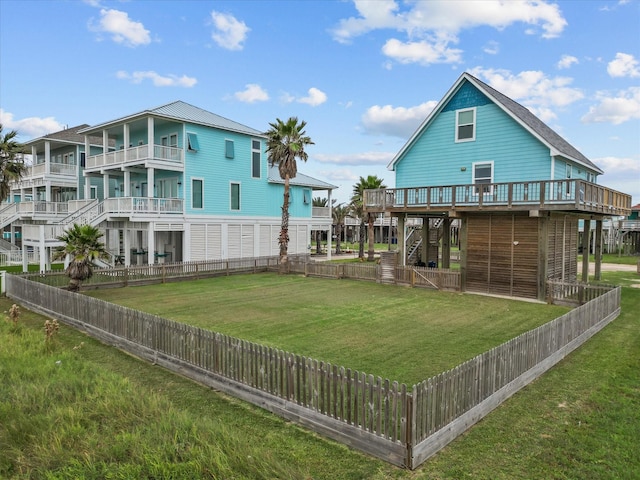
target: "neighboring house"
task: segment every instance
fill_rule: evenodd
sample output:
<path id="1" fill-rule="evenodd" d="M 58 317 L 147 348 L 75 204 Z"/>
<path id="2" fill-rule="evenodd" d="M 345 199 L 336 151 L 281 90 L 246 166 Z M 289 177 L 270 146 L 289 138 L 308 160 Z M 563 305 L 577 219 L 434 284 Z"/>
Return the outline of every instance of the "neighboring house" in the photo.
<path id="1" fill-rule="evenodd" d="M 618 241 L 617 247 L 621 253 L 639 255 L 640 253 L 640 203 L 631 208 L 631 212 L 626 219 L 619 220 L 617 227 Z"/>
<path id="2" fill-rule="evenodd" d="M 97 224 L 105 234 L 104 240 L 115 264 L 138 264 L 215 259 L 242 258 L 277 255 L 284 185 L 276 169 L 269 167 L 266 152 L 266 136 L 259 131 L 178 100 L 169 104 L 78 130 L 84 139 L 84 151 L 89 151 L 77 188 L 84 189 L 78 198 L 98 198 L 93 203 L 74 210 L 71 216 L 33 230 L 29 236 L 23 228 L 23 245 L 38 249 L 48 258 L 47 247 L 54 246 L 50 241 L 72 222 Z M 334 186 L 299 173 L 291 182 L 289 249 L 290 254 L 309 253 L 311 230 L 331 231 L 331 208 L 312 208 L 313 191 L 320 190 L 330 198 Z M 92 144 L 95 137 L 110 148 L 96 150 Z"/>
<path id="3" fill-rule="evenodd" d="M 463 73 L 388 166 L 396 172 L 396 188 L 366 192 L 365 204 L 368 211 L 385 211 L 398 218 L 398 241 L 402 263 L 408 263 L 409 253 L 420 246 L 419 263 L 438 265 L 440 243 L 442 250 L 442 266 L 449 267 L 450 235 L 433 234 L 432 230 L 448 231 L 453 219 L 460 219 L 461 283 L 462 290 L 504 295 L 545 299 L 547 280 L 576 281 L 577 275 L 578 219 L 596 219 L 596 239 L 601 238 L 602 219 L 612 216 L 629 214 L 631 196 L 596 185 L 596 181 L 602 170 L 521 105 L 469 74 Z M 422 218 L 424 227 L 416 232 L 409 232 L 405 225 L 412 218 Z M 587 246 L 590 235 L 585 235 L 582 247 Z"/>
<path id="4" fill-rule="evenodd" d="M 25 142 L 27 170 L 20 180 L 10 183 L 10 195 L 0 206 L 0 227 L 3 231 L 3 238 L 12 245 L 3 242 L 0 246 L 0 253 L 5 255 L 20 248 L 24 229 L 37 228 L 33 226 L 60 222 L 72 212 L 102 195 L 102 185 L 97 183 L 85 183 L 83 172 L 87 150 L 91 155 L 102 151 L 102 137 L 89 137 L 87 147 L 87 138 L 77 132 L 90 125 L 83 124 Z M 85 191 L 89 191 L 89 197 L 84 196 Z M 14 259 L 19 256 L 13 255 Z"/>

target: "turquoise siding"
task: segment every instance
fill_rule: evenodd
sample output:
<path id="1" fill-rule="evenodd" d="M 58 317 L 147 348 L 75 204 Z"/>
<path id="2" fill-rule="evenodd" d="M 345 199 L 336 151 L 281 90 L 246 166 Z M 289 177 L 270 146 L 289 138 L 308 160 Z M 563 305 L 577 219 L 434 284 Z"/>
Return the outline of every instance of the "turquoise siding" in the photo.
<path id="1" fill-rule="evenodd" d="M 283 198 L 283 185 L 269 184 L 267 179 L 268 169 L 265 140 L 238 133 L 213 129 L 196 125 L 187 124 L 183 131 L 197 134 L 200 149 L 197 153 L 185 150 L 185 180 L 183 186 L 185 190 L 185 212 L 189 214 L 212 215 L 260 216 L 280 217 Z M 311 203 L 304 204 L 303 189 L 299 187 L 291 187 L 290 216 L 295 217 L 311 217 Z M 191 209 L 191 178 L 204 179 L 204 209 Z M 261 140 L 262 152 L 260 178 L 252 178 L 252 140 Z M 240 210 L 231 210 L 231 183 L 240 183 Z M 234 158 L 226 158 L 226 147 L 228 139 L 234 142 Z"/>
<path id="2" fill-rule="evenodd" d="M 473 164 L 477 162 L 494 162 L 493 183 L 541 180 L 551 179 L 551 160 L 549 148 L 532 135 L 495 104 L 486 102 L 487 98 L 466 82 L 409 148 L 396 165 L 396 188 L 427 186 L 471 184 L 473 180 Z M 455 110 L 459 108 L 468 108 L 476 105 L 476 137 L 474 141 L 455 143 Z"/>

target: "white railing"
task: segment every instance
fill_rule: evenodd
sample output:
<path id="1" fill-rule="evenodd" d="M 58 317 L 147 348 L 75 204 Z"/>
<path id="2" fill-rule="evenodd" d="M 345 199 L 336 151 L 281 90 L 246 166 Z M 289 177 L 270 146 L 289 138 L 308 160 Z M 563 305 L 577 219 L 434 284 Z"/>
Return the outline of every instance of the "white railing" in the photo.
<path id="1" fill-rule="evenodd" d="M 22 241 L 35 242 L 39 242 L 41 238 L 41 230 L 43 230 L 45 242 L 56 242 L 58 237 L 64 234 L 66 225 L 62 224 L 34 225 L 27 224 L 22 226 Z"/>
<path id="2" fill-rule="evenodd" d="M 312 209 L 312 217 L 317 218 L 330 218 L 331 216 L 330 207 L 321 207 L 313 206 Z"/>
<path id="3" fill-rule="evenodd" d="M 86 162 L 86 170 L 107 166 L 138 162 L 146 160 L 157 160 L 183 164 L 184 160 L 184 152 L 181 148 L 158 145 L 153 145 L 153 150 L 151 153 L 148 144 L 96 155 L 89 157 Z"/>

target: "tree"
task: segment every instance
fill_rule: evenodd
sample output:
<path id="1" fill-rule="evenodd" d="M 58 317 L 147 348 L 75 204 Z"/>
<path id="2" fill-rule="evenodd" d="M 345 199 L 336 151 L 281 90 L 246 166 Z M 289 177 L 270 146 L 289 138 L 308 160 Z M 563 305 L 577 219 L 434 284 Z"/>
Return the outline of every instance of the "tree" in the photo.
<path id="1" fill-rule="evenodd" d="M 278 240 L 280 251 L 280 273 L 285 273 L 288 269 L 288 258 L 287 254 L 289 238 L 288 232 L 289 218 L 290 179 L 295 178 L 297 171 L 296 158 L 306 162 L 308 156 L 305 150 L 305 146 L 314 144 L 304 129 L 306 125 L 305 121 L 298 122 L 297 117 L 290 117 L 285 123 L 277 117 L 276 122 L 269 124 L 271 128 L 266 133 L 267 137 L 267 154 L 271 166 L 277 165 L 280 176 L 284 181 L 284 187 L 281 228 Z"/>
<path id="2" fill-rule="evenodd" d="M 10 183 L 13 181 L 18 181 L 26 171 L 27 167 L 24 163 L 23 155 L 24 151 L 24 146 L 15 140 L 18 134 L 17 131 L 13 130 L 3 135 L 2 133 L 3 127 L 0 123 L 0 203 L 10 195 Z"/>
<path id="3" fill-rule="evenodd" d="M 365 221 L 368 225 L 368 252 L 367 261 L 371 262 L 374 261 L 374 229 L 375 215 L 371 212 L 365 212 L 364 205 L 364 191 L 369 190 L 382 189 L 387 187 L 383 184 L 383 180 L 374 175 L 370 175 L 366 178 L 360 177 L 359 182 L 354 185 L 351 201 L 353 213 L 360 218 L 360 244 L 359 257 L 364 258 L 364 227 Z"/>
<path id="4" fill-rule="evenodd" d="M 349 207 L 342 204 L 338 204 L 337 206 L 333 207 L 332 211 L 332 215 L 333 221 L 335 225 L 336 245 L 336 254 L 341 254 L 341 238 L 344 225 L 344 219 L 348 216 L 349 212 Z"/>
<path id="5" fill-rule="evenodd" d="M 312 207 L 328 207 L 328 200 L 326 197 L 320 198 L 322 197 L 314 197 L 312 200 Z M 320 230 L 315 230 L 316 248 L 316 252 L 318 255 L 321 251 L 321 240 L 322 236 Z"/>
<path id="6" fill-rule="evenodd" d="M 88 224 L 80 225 L 75 223 L 65 233 L 57 238 L 59 241 L 64 242 L 65 245 L 55 250 L 53 256 L 53 260 L 63 259 L 68 255 L 70 258 L 70 262 L 65 272 L 70 279 L 69 283 L 68 290 L 76 292 L 79 290 L 81 282 L 90 278 L 93 274 L 94 261 L 97 259 L 107 260 L 109 256 L 104 244 L 99 239 L 103 235 L 98 228 Z"/>

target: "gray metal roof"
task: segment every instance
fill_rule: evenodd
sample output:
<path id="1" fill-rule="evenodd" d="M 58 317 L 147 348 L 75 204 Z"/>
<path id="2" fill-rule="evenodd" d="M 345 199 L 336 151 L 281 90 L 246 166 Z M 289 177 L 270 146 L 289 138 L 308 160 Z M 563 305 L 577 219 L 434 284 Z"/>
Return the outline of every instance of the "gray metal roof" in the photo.
<path id="1" fill-rule="evenodd" d="M 488 96 L 500 104 L 510 112 L 514 116 L 527 126 L 549 145 L 559 152 L 562 155 L 570 159 L 575 160 L 597 171 L 601 174 L 605 173 L 580 152 L 538 118 L 526 108 L 488 85 L 470 74 L 464 73 L 474 84 Z"/>
<path id="2" fill-rule="evenodd" d="M 182 101 L 177 101 L 129 115 L 110 121 L 99 124 L 83 130 L 83 132 L 100 130 L 109 126 L 142 117 L 149 116 L 154 116 L 212 127 L 216 128 L 245 134 L 253 136 L 264 137 L 264 132 L 252 128 L 208 111 Z"/>
<path id="3" fill-rule="evenodd" d="M 309 187 L 315 190 L 330 190 L 337 189 L 337 186 L 333 185 L 298 172 L 295 178 L 290 179 L 290 185 Z M 279 171 L 277 166 L 269 166 L 268 177 L 268 181 L 271 183 L 275 183 L 284 184 L 284 180 L 280 176 Z"/>
<path id="4" fill-rule="evenodd" d="M 23 143 L 23 145 L 29 146 L 46 141 L 51 141 L 65 143 L 84 144 L 85 139 L 84 135 L 79 134 L 78 132 L 90 126 L 87 124 L 83 124 L 78 126 L 72 127 L 36 138 Z M 102 136 L 90 136 L 90 143 L 93 145 L 102 145 Z"/>
<path id="5" fill-rule="evenodd" d="M 467 81 L 471 83 L 508 114 L 553 151 L 560 155 L 584 165 L 600 174 L 604 173 L 601 169 L 549 127 L 526 108 L 465 71 L 460 77 L 398 153 L 387 167 L 394 170 L 396 164 L 421 133 L 425 130 L 430 123 L 439 113 L 463 83 Z"/>

